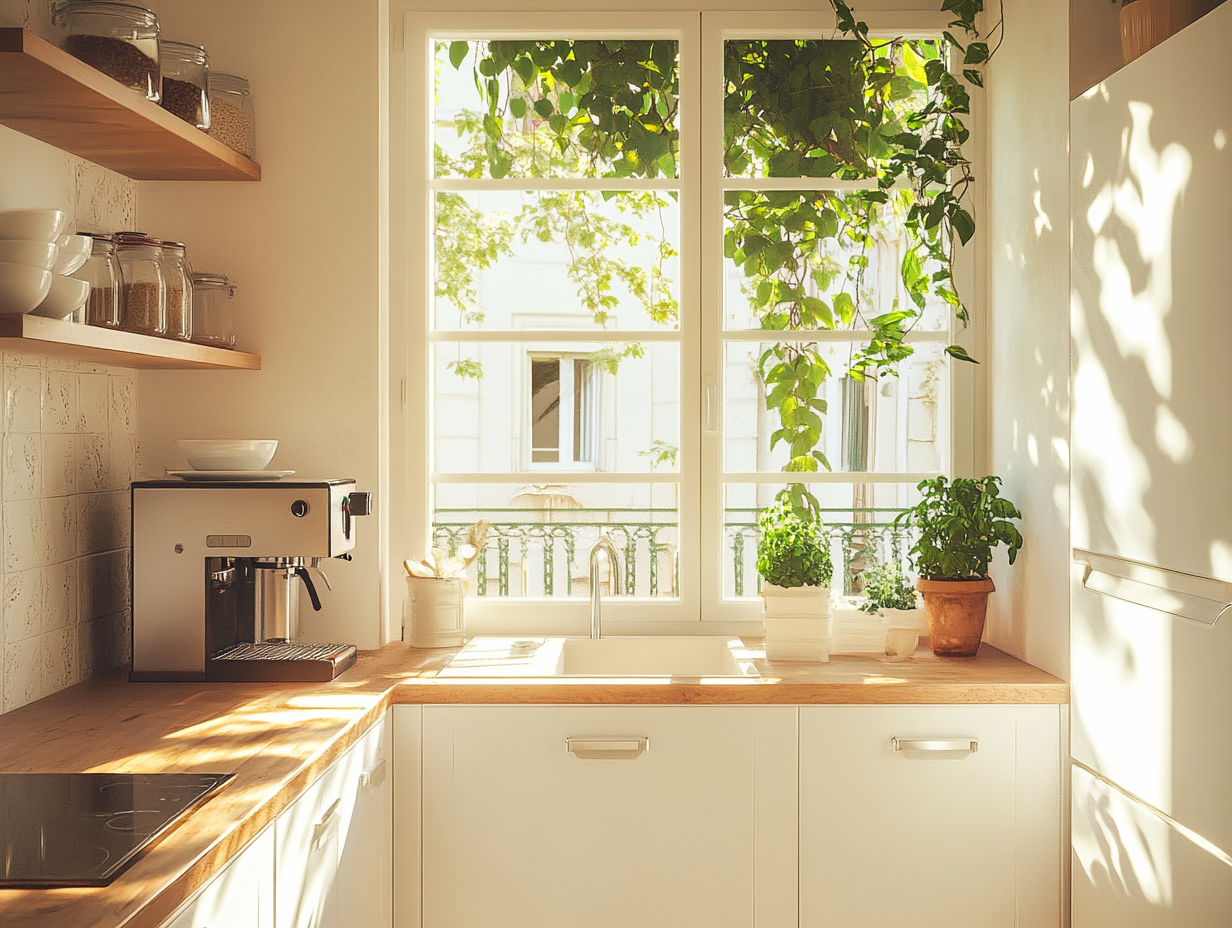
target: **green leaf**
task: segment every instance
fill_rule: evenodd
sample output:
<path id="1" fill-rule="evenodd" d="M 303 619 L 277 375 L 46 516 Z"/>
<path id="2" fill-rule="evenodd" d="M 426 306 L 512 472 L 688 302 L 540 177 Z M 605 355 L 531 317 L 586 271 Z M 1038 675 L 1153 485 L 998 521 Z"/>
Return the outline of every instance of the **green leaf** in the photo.
<path id="1" fill-rule="evenodd" d="M 449 47 L 449 59 L 451 64 L 455 69 L 459 68 L 469 52 L 470 48 L 469 43 L 465 41 L 453 41 Z"/>
<path id="2" fill-rule="evenodd" d="M 850 325 L 855 315 L 855 306 L 851 296 L 845 292 L 841 292 L 834 297 L 833 302 L 833 308 L 838 314 L 843 325 Z"/>
<path id="3" fill-rule="evenodd" d="M 525 56 L 520 56 L 512 62 L 512 67 L 515 72 L 522 81 L 523 86 L 530 87 L 537 73 L 537 69 L 531 59 Z"/>
<path id="4" fill-rule="evenodd" d="M 516 119 L 520 119 L 524 118 L 528 110 L 527 101 L 523 98 L 519 97 L 515 97 L 509 100 L 509 107 L 511 115 Z"/>
<path id="5" fill-rule="evenodd" d="M 975 231 L 975 225 L 974 220 L 970 214 L 964 209 L 960 208 L 952 213 L 950 217 L 950 221 L 954 230 L 964 245 L 970 240 Z"/>
<path id="6" fill-rule="evenodd" d="M 978 364 L 977 360 L 971 357 L 963 347 L 956 345 L 950 345 L 945 348 L 945 352 L 956 359 Z"/>
<path id="7" fill-rule="evenodd" d="M 553 114 L 554 110 L 552 102 L 547 99 L 539 99 L 534 102 L 533 107 L 536 113 L 541 117 L 547 119 Z"/>

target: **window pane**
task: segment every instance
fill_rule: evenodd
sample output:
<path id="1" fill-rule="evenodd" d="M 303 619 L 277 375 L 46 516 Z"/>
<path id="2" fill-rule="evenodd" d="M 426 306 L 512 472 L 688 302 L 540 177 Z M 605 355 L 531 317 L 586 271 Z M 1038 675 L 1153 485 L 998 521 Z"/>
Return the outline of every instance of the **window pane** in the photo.
<path id="1" fill-rule="evenodd" d="M 914 196 L 908 191 L 896 191 L 887 205 L 869 204 L 857 195 L 830 191 L 727 191 L 724 202 L 724 326 L 729 329 L 869 329 L 871 319 L 902 309 L 912 314 L 899 323 L 907 331 L 947 331 L 952 307 L 929 286 L 919 307 L 904 283 L 904 274 L 921 286 L 940 268 L 930 261 L 914 262 L 900 223 Z M 871 248 L 834 235 L 852 214 L 871 209 L 876 213 L 878 232 Z"/>
<path id="2" fill-rule="evenodd" d="M 679 328 L 679 206 L 672 194 L 661 192 L 607 193 L 596 191 L 488 191 L 462 193 L 438 191 L 435 196 L 434 328 L 511 329 L 594 327 L 613 329 Z"/>
<path id="3" fill-rule="evenodd" d="M 783 342 L 788 362 L 802 348 L 810 351 L 833 372 L 822 384 L 816 396 L 826 402 L 817 450 L 824 455 L 833 471 L 939 473 L 948 470 L 949 445 L 949 382 L 943 346 L 936 343 L 915 343 L 911 357 L 899 363 L 897 377 L 888 375 L 860 381 L 841 376 L 860 343 L 829 343 L 805 345 Z M 724 466 L 728 472 L 780 471 L 793 457 L 788 440 L 781 440 L 771 449 L 772 436 L 783 424 L 779 409 L 766 409 L 767 388 L 759 371 L 759 361 L 776 342 L 727 342 L 725 371 Z M 771 354 L 763 366 L 770 371 L 780 360 Z"/>
<path id="4" fill-rule="evenodd" d="M 436 177 L 586 177 L 617 176 L 676 177 L 679 151 L 678 108 L 679 98 L 678 41 L 666 40 L 464 40 L 436 42 L 435 169 Z"/>
<path id="5" fill-rule="evenodd" d="M 817 499 L 830 541 L 831 562 L 835 568 L 830 588 L 840 594 L 852 594 L 858 591 L 861 573 L 874 563 L 894 559 L 905 567 L 907 553 L 914 542 L 910 532 L 893 526 L 894 517 L 920 500 L 916 487 L 905 484 L 809 484 L 809 490 Z M 775 504 L 775 495 L 784 488 L 782 484 L 726 484 L 724 488 L 724 531 L 723 596 L 727 599 L 753 598 L 760 595 L 761 579 L 756 570 L 757 546 L 760 535 L 757 525 L 757 514 Z"/>
<path id="6" fill-rule="evenodd" d="M 661 598 L 677 598 L 679 586 L 678 486 L 674 485 L 546 484 L 436 485 L 433 524 L 434 543 L 449 552 L 465 541 L 471 526 L 481 519 L 491 523 L 487 543 L 468 571 L 470 595 L 498 598 L 567 597 L 582 599 L 589 596 L 589 550 L 603 533 L 609 537 L 620 555 L 625 595 Z M 600 577 L 605 597 L 612 594 L 605 564 Z"/>
<path id="7" fill-rule="evenodd" d="M 676 473 L 680 440 L 680 347 L 674 343 L 621 344 L 585 343 L 440 343 L 433 344 L 433 470 L 438 473 L 515 473 L 523 471 L 595 470 L 630 473 Z"/>
<path id="8" fill-rule="evenodd" d="M 825 177 L 860 178 L 877 175 L 871 161 L 887 148 L 880 140 L 908 131 L 902 121 L 908 110 L 919 110 L 924 104 L 924 60 L 938 57 L 937 42 L 884 43 L 878 54 L 893 54 L 901 60 L 899 75 L 883 94 L 884 107 L 869 108 L 866 63 L 860 43 L 852 40 L 731 40 L 724 42 L 724 143 L 725 175 L 733 177 Z"/>

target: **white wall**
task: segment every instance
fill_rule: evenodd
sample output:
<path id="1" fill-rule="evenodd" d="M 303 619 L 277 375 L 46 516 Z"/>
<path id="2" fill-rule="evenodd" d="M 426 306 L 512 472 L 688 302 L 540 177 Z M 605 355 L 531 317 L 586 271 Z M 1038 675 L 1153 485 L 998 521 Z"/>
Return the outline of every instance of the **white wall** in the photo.
<path id="1" fill-rule="evenodd" d="M 985 204 L 987 299 L 989 384 L 988 470 L 1004 478 L 1003 493 L 1023 510 L 1024 547 L 1011 568 L 1000 555 L 992 575 L 999 591 L 991 598 L 986 640 L 1062 678 L 1068 677 L 1069 434 L 1068 0 L 1005 0 L 1006 38 L 989 69 L 987 101 L 989 184 Z"/>
<path id="2" fill-rule="evenodd" d="M 178 438 L 242 437 L 279 439 L 279 450 L 271 465 L 307 476 L 355 477 L 359 489 L 380 491 L 380 432 L 385 393 L 380 376 L 385 341 L 382 331 L 382 87 L 384 14 L 380 0 L 342 3 L 319 0 L 172 2 L 155 3 L 165 37 L 201 44 L 211 53 L 213 69 L 248 77 L 256 103 L 258 157 L 264 176 L 259 183 L 142 183 L 139 222 L 150 233 L 186 242 L 194 268 L 225 272 L 239 283 L 242 308 L 237 347 L 263 355 L 260 372 L 141 372 L 142 472 L 150 476 L 184 463 L 173 443 Z M 336 589 L 322 593 L 324 611 L 315 613 L 305 604 L 302 621 L 307 640 L 350 642 L 369 649 L 380 643 L 381 549 L 377 517 L 362 521 L 353 563 L 334 561 L 325 566 Z"/>

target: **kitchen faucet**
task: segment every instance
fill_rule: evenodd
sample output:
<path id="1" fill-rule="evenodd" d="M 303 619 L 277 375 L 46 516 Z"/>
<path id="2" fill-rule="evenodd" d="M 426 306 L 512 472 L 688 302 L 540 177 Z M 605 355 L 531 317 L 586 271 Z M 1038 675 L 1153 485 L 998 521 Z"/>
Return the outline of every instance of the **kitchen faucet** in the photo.
<path id="1" fill-rule="evenodd" d="M 590 551 L 589 558 L 591 609 L 591 639 L 598 639 L 602 637 L 601 622 L 601 597 L 598 579 L 598 553 L 606 553 L 609 562 L 610 592 L 614 595 L 621 595 L 623 591 L 619 557 L 615 548 L 606 535 L 601 535 Z"/>

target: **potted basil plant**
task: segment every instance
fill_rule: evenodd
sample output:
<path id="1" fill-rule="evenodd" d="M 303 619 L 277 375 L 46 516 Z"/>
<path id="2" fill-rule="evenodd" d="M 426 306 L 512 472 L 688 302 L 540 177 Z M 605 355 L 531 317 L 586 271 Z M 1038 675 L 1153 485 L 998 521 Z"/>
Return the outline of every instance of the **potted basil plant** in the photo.
<path id="1" fill-rule="evenodd" d="M 822 617 L 829 614 L 829 586 L 833 571 L 828 542 L 818 516 L 791 504 L 791 500 L 781 494 L 776 504 L 759 515 L 758 520 L 761 535 L 758 546 L 757 569 L 764 581 L 762 590 L 767 617 L 801 617 L 806 614 Z"/>
<path id="2" fill-rule="evenodd" d="M 918 644 L 921 621 L 921 611 L 917 605 L 917 592 L 896 561 L 875 564 L 863 574 L 863 592 L 866 600 L 858 607 L 861 611 L 883 618 L 887 624 L 886 633 L 885 656 L 892 660 L 902 660 L 914 653 Z"/>
<path id="3" fill-rule="evenodd" d="M 933 653 L 948 656 L 974 656 L 978 651 L 985 623 L 988 595 L 996 589 L 987 572 L 995 547 L 1006 545 L 1009 563 L 1013 564 L 1024 539 L 1010 520 L 1023 518 L 1014 504 L 999 495 L 1000 478 L 993 476 L 979 478 L 956 478 L 951 482 L 943 477 L 923 481 L 917 486 L 923 495 L 919 503 L 896 518 L 895 525 L 911 525 L 919 531 L 918 541 L 910 551 L 919 579 L 917 584 L 927 611 Z"/>

